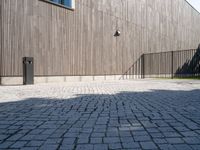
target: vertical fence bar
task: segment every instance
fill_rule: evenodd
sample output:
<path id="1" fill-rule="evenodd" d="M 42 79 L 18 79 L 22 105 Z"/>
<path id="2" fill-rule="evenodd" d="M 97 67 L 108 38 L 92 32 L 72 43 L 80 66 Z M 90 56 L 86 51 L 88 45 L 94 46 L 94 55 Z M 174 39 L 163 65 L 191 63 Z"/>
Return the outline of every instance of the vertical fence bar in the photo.
<path id="1" fill-rule="evenodd" d="M 167 53 L 164 53 L 164 58 L 163 63 L 164 61 L 163 67 L 165 68 L 164 73 L 165 71 L 165 79 L 168 75 L 168 68 L 167 64 L 168 58 L 167 57 Z"/>
<path id="2" fill-rule="evenodd" d="M 144 79 L 145 77 L 145 55 L 144 53 L 141 57 L 141 78 Z"/>
<path id="3" fill-rule="evenodd" d="M 171 77 L 173 80 L 174 76 L 174 65 L 173 67 L 174 63 L 174 59 L 173 55 L 174 57 L 174 52 L 172 50 L 171 55 Z"/>
<path id="4" fill-rule="evenodd" d="M 192 77 L 195 77 L 196 73 L 195 68 L 195 60 L 192 60 L 193 56 L 194 58 L 195 56 L 196 51 L 194 50 L 193 49 L 190 60 L 191 62 L 192 70 L 191 68 L 192 72 L 191 70 L 192 74 Z"/>

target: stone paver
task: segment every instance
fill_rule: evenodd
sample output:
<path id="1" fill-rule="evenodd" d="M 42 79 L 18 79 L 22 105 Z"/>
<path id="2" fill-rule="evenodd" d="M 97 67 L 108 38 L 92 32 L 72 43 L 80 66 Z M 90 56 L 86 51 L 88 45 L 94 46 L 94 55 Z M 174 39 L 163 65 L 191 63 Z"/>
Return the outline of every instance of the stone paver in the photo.
<path id="1" fill-rule="evenodd" d="M 184 80 L 136 80 L 134 81 L 126 81 L 75 83 L 41 84 L 30 86 L 0 86 L 0 150 L 10 149 L 37 150 L 43 149 L 62 150 L 100 150 L 123 149 L 127 150 L 132 149 L 162 150 L 167 149 L 188 149 L 195 150 L 200 149 L 200 81 Z"/>

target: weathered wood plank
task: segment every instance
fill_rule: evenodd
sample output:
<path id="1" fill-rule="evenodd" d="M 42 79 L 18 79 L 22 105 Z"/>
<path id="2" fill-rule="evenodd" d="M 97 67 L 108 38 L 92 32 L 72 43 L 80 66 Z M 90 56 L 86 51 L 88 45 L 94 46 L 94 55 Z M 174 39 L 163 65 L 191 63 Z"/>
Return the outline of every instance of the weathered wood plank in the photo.
<path id="1" fill-rule="evenodd" d="M 0 52 L 1 56 L 0 65 L 0 72 L 2 76 L 22 76 L 22 57 L 27 56 L 35 57 L 35 76 L 42 76 L 65 75 L 104 75 L 123 74 L 134 64 L 134 68 L 131 73 L 137 74 L 141 74 L 141 62 L 139 59 L 143 53 L 152 52 L 168 51 L 180 49 L 192 49 L 197 47 L 200 42 L 200 14 L 194 10 L 183 0 L 98 0 L 76 0 L 76 7 L 74 11 L 53 5 L 40 0 L 0 0 L 0 34 L 1 40 Z M 121 32 L 121 37 L 116 37 L 112 36 L 118 28 Z M 164 72 L 163 68 L 160 64 L 158 73 Z M 165 56 L 161 56 L 154 59 L 160 59 Z M 149 64 L 150 67 L 156 64 Z M 151 68 L 147 71 L 152 72 Z"/>

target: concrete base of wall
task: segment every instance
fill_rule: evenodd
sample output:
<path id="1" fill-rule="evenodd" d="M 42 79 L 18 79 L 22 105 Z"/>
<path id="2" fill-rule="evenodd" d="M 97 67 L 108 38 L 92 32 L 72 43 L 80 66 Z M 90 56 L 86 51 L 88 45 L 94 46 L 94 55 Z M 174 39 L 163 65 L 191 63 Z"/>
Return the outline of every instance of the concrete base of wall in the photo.
<path id="1" fill-rule="evenodd" d="M 145 75 L 145 78 L 172 78 L 172 75 L 170 74 L 164 74 L 158 75 L 154 74 L 156 75 Z M 184 74 L 180 75 L 176 74 L 178 75 L 173 75 L 173 78 L 180 78 L 178 77 L 183 78 L 191 78 L 189 77 L 193 78 L 198 77 L 200 76 L 200 74 Z"/>
<path id="2" fill-rule="evenodd" d="M 0 80 L 0 82 L 1 80 L 0 85 L 22 85 L 23 83 L 23 78 L 22 77 L 0 77 L 1 78 Z"/>
<path id="3" fill-rule="evenodd" d="M 106 81 L 123 80 L 140 79 L 141 79 L 141 75 L 108 75 L 104 76 L 58 76 L 40 77 L 35 77 L 34 80 L 34 84 L 45 83 L 53 83 L 70 82 L 83 82 L 100 81 Z M 23 83 L 23 77 L 0 77 L 0 85 L 22 85 Z M 145 75 L 145 78 L 171 78 L 171 76 L 170 74 L 167 74 L 163 75 Z M 180 76 L 183 77 L 191 77 L 192 75 L 190 74 L 188 75 Z M 199 74 L 197 75 L 193 75 L 193 77 L 198 76 L 200 76 Z"/>
<path id="4" fill-rule="evenodd" d="M 173 76 L 170 74 L 162 74 L 158 75 L 154 74 L 156 75 L 145 75 L 145 78 L 171 78 Z"/>
<path id="5" fill-rule="evenodd" d="M 81 82 L 98 81 L 110 81 L 119 80 L 134 79 L 138 79 L 142 76 L 138 75 L 125 75 L 127 76 L 119 75 L 107 75 L 105 76 L 60 76 L 42 77 L 34 77 L 34 84 L 43 83 L 49 83 L 72 82 Z M 0 85 L 22 85 L 23 83 L 23 77 L 0 77 Z"/>

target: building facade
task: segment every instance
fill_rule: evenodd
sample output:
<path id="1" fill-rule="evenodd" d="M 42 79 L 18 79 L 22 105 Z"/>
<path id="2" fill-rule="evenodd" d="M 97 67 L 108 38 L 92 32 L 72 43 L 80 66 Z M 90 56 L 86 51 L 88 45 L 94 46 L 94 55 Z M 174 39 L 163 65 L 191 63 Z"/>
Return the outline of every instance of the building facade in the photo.
<path id="1" fill-rule="evenodd" d="M 79 81 L 101 79 L 120 79 L 126 73 L 129 68 L 135 64 L 134 68 L 131 73 L 132 77 L 139 78 L 142 72 L 141 67 L 141 62 L 136 63 L 144 53 L 160 52 L 190 49 L 196 49 L 200 41 L 200 14 L 184 0 L 78 0 L 67 2 L 56 0 L 0 0 L 0 74 L 1 84 L 21 84 L 23 72 L 22 61 L 23 57 L 34 57 L 34 68 L 35 82 L 60 81 L 68 81 L 75 80 Z M 120 32 L 120 36 L 116 36 L 116 31 Z"/>

